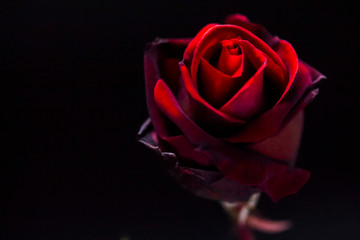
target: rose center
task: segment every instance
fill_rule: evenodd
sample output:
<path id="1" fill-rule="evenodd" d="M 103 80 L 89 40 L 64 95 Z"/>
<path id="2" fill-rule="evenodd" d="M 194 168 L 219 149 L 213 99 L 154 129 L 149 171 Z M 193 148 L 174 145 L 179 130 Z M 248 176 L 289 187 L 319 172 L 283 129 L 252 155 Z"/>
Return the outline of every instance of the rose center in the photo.
<path id="1" fill-rule="evenodd" d="M 224 40 L 208 48 L 202 58 L 200 65 L 200 69 L 198 79 L 199 92 L 207 101 L 215 107 L 219 108 L 229 100 L 245 83 L 252 75 L 254 73 L 253 69 L 246 60 L 245 53 L 241 44 L 241 39 L 237 38 L 226 40 Z"/>
<path id="2" fill-rule="evenodd" d="M 239 70 L 243 60 L 243 57 L 241 49 L 237 43 L 236 44 L 236 40 L 223 40 L 221 43 L 221 52 L 216 65 L 215 67 L 220 71 L 227 75 L 232 76 Z"/>

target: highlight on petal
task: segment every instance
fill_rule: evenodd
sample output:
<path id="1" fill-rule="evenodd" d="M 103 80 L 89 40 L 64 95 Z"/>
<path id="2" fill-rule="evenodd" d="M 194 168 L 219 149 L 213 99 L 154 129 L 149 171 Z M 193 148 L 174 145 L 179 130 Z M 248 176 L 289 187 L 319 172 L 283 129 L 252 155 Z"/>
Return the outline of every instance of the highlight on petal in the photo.
<path id="1" fill-rule="evenodd" d="M 244 80 L 239 77 L 235 78 L 223 73 L 211 65 L 209 62 L 202 58 L 199 67 L 198 84 L 198 88 L 199 94 L 203 99 L 214 107 L 218 109 L 219 108 L 236 93 L 237 89 L 244 85 Z"/>
<path id="2" fill-rule="evenodd" d="M 223 40 L 221 43 L 221 53 L 217 63 L 217 69 L 227 75 L 232 76 L 240 68 L 240 75 L 243 69 L 243 57 L 241 48 L 237 44 L 237 40 L 236 42 L 228 40 Z"/>
<path id="3" fill-rule="evenodd" d="M 254 68 L 257 69 L 256 73 L 250 78 L 226 104 L 221 107 L 220 111 L 224 112 L 231 115 L 235 116 L 241 119 L 246 119 L 252 117 L 263 109 L 264 104 L 263 87 L 263 78 L 264 70 L 266 66 L 267 60 L 263 53 L 252 46 L 249 42 L 243 40 L 238 42 L 240 43 L 244 50 L 244 54 Z"/>
<path id="4" fill-rule="evenodd" d="M 201 97 L 213 106 L 218 109 L 233 97 L 246 83 L 254 74 L 261 64 L 254 63 L 254 58 L 248 51 L 243 49 L 242 43 L 245 40 L 241 40 L 237 39 L 224 40 L 221 49 L 220 57 L 217 59 L 216 63 L 211 64 L 210 61 L 209 56 L 202 57 L 200 63 L 198 71 L 198 90 Z M 225 70 L 225 68 L 220 65 L 225 65 L 231 61 L 234 65 Z M 264 60 L 264 55 L 260 53 L 262 58 Z M 235 51 L 232 53 L 229 51 Z"/>
<path id="5" fill-rule="evenodd" d="M 225 139 L 231 142 L 257 142 L 262 141 L 269 137 L 276 135 L 297 113 L 301 111 L 312 98 L 307 91 L 312 91 L 313 85 L 312 78 L 308 70 L 305 65 L 301 63 L 297 65 L 298 61 L 293 59 L 293 62 L 286 62 L 290 69 L 289 74 L 294 77 L 291 85 L 287 86 L 287 91 L 281 97 L 277 104 L 267 111 L 261 114 L 258 118 L 254 119 L 243 128 L 241 132 L 238 132 Z M 289 65 L 293 64 L 293 66 Z"/>
<path id="6" fill-rule="evenodd" d="M 233 124 L 243 124 L 244 122 L 243 120 L 233 117 L 222 112 L 212 106 L 199 95 L 199 93 L 193 84 L 193 82 L 191 78 L 188 70 L 186 66 L 181 62 L 179 64 L 181 75 L 186 93 L 184 94 L 189 94 L 190 100 L 187 101 L 194 101 L 191 103 L 197 103 L 197 108 L 196 110 L 200 111 L 201 109 L 202 113 L 207 112 L 213 116 L 216 119 L 224 121 L 230 125 Z M 184 102 L 184 100 L 180 101 L 179 100 L 180 104 Z M 213 119 L 209 119 L 210 122 Z M 184 109 L 183 105 L 182 108 Z M 189 111 L 184 110 L 187 112 Z"/>
<path id="7" fill-rule="evenodd" d="M 208 25 L 201 29 L 197 35 L 191 40 L 186 49 L 183 56 L 184 62 L 187 67 L 190 67 L 192 62 L 195 49 L 200 40 L 202 39 L 204 34 L 210 29 L 217 24 L 208 24 Z"/>
<path id="8" fill-rule="evenodd" d="M 297 55 L 291 44 L 283 40 L 280 40 L 277 51 L 276 52 L 278 55 L 282 60 L 287 69 L 287 75 L 288 81 L 285 89 L 283 94 L 280 98 L 278 102 L 279 103 L 285 95 L 286 95 L 293 83 L 298 70 L 298 66 L 299 62 Z"/>
<path id="9" fill-rule="evenodd" d="M 257 36 L 270 46 L 273 48 L 278 44 L 279 38 L 275 36 L 275 37 L 270 34 L 266 29 L 266 28 L 259 24 L 253 23 L 245 16 L 240 14 L 235 14 L 228 16 L 225 20 L 225 24 L 230 24 L 239 26 L 244 28 L 253 33 L 253 34 Z"/>
<path id="10" fill-rule="evenodd" d="M 177 62 L 181 60 L 183 51 L 185 50 L 190 40 L 188 39 L 157 39 L 157 40 L 147 45 L 144 56 L 145 85 L 147 105 L 150 117 L 152 119 L 154 127 L 159 135 L 164 136 L 172 135 L 171 134 L 174 125 L 164 117 L 163 113 L 160 112 L 154 101 L 154 88 L 157 82 L 161 77 L 167 80 L 168 84 L 174 88 L 177 88 L 178 82 L 178 76 L 180 73 Z"/>
<path id="11" fill-rule="evenodd" d="M 243 28 L 233 25 L 214 25 L 206 31 L 206 33 L 202 37 L 201 41 L 196 45 L 192 60 L 190 69 L 191 69 L 190 75 L 194 83 L 196 90 L 197 88 L 197 73 L 201 58 L 209 48 L 224 40 L 226 40 L 240 37 L 241 39 L 246 40 L 250 42 L 258 49 L 268 56 L 268 58 L 285 71 L 286 68 L 282 61 L 273 49 L 256 36 L 247 30 Z"/>
<path id="12" fill-rule="evenodd" d="M 202 129 L 209 134 L 213 136 L 218 136 L 222 137 L 231 135 L 231 133 L 243 125 L 245 121 L 235 117 L 231 116 L 220 111 L 213 106 L 209 104 L 209 102 L 199 95 L 199 92 L 195 88 L 191 79 L 187 68 L 183 63 L 179 63 L 179 67 L 181 72 L 181 76 L 179 80 L 181 85 L 178 94 L 174 93 L 176 99 L 182 110 L 185 114 L 188 117 L 194 122 Z"/>
<path id="13" fill-rule="evenodd" d="M 189 140 L 191 142 L 201 143 L 207 145 L 208 140 L 212 138 L 204 132 L 190 119 L 186 116 L 177 102 L 175 97 L 169 88 L 163 80 L 159 80 L 156 85 L 154 91 L 154 95 L 155 101 L 160 110 L 175 124 L 179 127 L 184 134 Z"/>

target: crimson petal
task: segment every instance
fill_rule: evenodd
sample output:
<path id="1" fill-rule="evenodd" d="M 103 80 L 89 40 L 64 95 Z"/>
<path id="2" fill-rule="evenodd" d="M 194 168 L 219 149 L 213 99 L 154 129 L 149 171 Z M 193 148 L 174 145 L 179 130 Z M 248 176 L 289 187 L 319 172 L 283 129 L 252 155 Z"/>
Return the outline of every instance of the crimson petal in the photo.
<path id="1" fill-rule="evenodd" d="M 164 81 L 159 80 L 155 88 L 155 100 L 159 108 L 170 119 L 178 126 L 190 142 L 198 147 L 195 147 L 208 155 L 221 171 L 228 177 L 241 184 L 251 185 L 265 192 L 275 201 L 286 195 L 297 192 L 302 187 L 309 177 L 308 171 L 290 168 L 286 165 L 274 162 L 267 158 L 253 152 L 230 147 L 205 133 L 193 122 L 184 114 L 177 102 L 175 97 Z"/>
<path id="2" fill-rule="evenodd" d="M 237 89 L 238 89 L 244 84 L 247 79 L 241 77 L 233 77 L 223 73 L 210 64 L 208 61 L 202 58 L 200 63 L 199 70 L 199 94 L 209 103 L 216 108 L 221 107 L 225 103 L 233 96 Z"/>
<path id="3" fill-rule="evenodd" d="M 246 83 L 225 105 L 221 107 L 220 111 L 227 113 L 227 114 L 235 116 L 241 119 L 246 119 L 253 116 L 257 113 L 262 109 L 264 105 L 263 86 L 263 75 L 265 67 L 266 67 L 267 59 L 262 52 L 258 50 L 252 45 L 248 42 L 243 40 L 238 42 L 244 48 L 243 53 L 257 71 Z"/>
<path id="4" fill-rule="evenodd" d="M 176 59 L 183 57 L 180 55 L 184 51 L 190 40 L 188 39 L 157 39 L 157 40 L 147 45 L 145 52 L 144 59 L 145 80 L 146 100 L 150 117 L 153 121 L 154 127 L 157 133 L 162 136 L 169 136 L 172 129 L 173 124 L 166 119 L 163 114 L 158 109 L 154 101 L 154 88 L 158 80 L 161 78 L 167 79 L 167 82 L 175 87 L 178 83 L 178 79 L 175 74 L 180 75 Z"/>
<path id="5" fill-rule="evenodd" d="M 232 48 L 234 43 L 232 41 L 228 40 L 224 40 L 222 44 L 222 48 L 220 56 L 218 60 L 217 67 L 217 69 L 227 75 L 232 76 L 235 72 L 237 75 L 241 75 L 243 68 L 243 57 L 242 50 L 240 51 L 236 45 L 236 48 Z M 239 71 L 236 70 L 241 70 Z"/>
<path id="6" fill-rule="evenodd" d="M 251 42 L 254 46 L 268 56 L 269 59 L 286 72 L 286 68 L 281 58 L 277 55 L 273 49 L 266 44 L 259 38 L 247 30 L 243 28 L 233 25 L 214 25 L 213 27 L 209 28 L 203 36 L 201 40 L 196 47 L 193 56 L 191 66 L 191 70 L 190 74 L 193 82 L 197 90 L 197 72 L 199 64 L 200 64 L 201 58 L 208 49 L 215 44 L 227 39 L 237 38 L 239 37 L 244 40 Z M 276 79 L 283 81 L 287 81 L 285 77 L 282 76 Z M 284 85 L 288 82 L 284 82 L 280 85 Z"/>
<path id="7" fill-rule="evenodd" d="M 204 34 L 210 29 L 217 24 L 208 24 L 208 25 L 201 29 L 199 33 L 191 40 L 186 49 L 184 52 L 183 58 L 184 60 L 185 65 L 190 68 L 193 57 L 193 55 L 198 43 L 203 37 Z"/>
<path id="8" fill-rule="evenodd" d="M 294 165 L 298 150 L 301 138 L 303 128 L 304 114 L 303 112 L 299 112 L 277 135 L 268 138 L 264 141 L 252 144 L 247 146 L 248 148 L 260 153 L 261 154 L 277 160 L 282 161 L 290 165 Z"/>
<path id="9" fill-rule="evenodd" d="M 224 176 L 224 174 L 218 171 L 187 167 L 182 166 L 180 156 L 171 152 L 163 146 L 160 147 L 162 138 L 159 140 L 153 128 L 150 119 L 147 119 L 141 127 L 138 134 L 139 141 L 146 145 L 146 146 L 159 153 L 163 156 L 165 165 L 170 172 L 171 175 L 185 188 L 197 195 L 202 197 L 224 201 L 232 202 L 235 201 L 246 201 L 251 195 L 257 191 L 257 189 L 247 185 L 242 185 Z M 188 146 L 190 146 L 190 144 L 183 135 L 175 136 L 175 138 L 182 138 L 181 141 L 185 141 Z M 162 139 L 172 146 L 175 142 L 168 141 L 169 138 Z M 190 151 L 196 151 L 195 149 Z"/>
<path id="10" fill-rule="evenodd" d="M 185 114 L 195 122 L 203 129 L 212 134 L 216 135 L 227 136 L 229 131 L 230 132 L 234 130 L 238 128 L 243 125 L 245 121 L 234 117 L 220 111 L 211 105 L 200 96 L 198 91 L 195 88 L 189 74 L 187 67 L 181 62 L 179 65 L 181 73 L 180 85 L 180 89 L 178 94 L 176 97 L 181 107 Z M 215 126 L 223 126 L 218 128 Z"/>
<path id="11" fill-rule="evenodd" d="M 234 14 L 229 16 L 225 19 L 225 23 L 228 24 L 236 25 L 244 28 L 251 32 L 255 35 L 262 39 L 263 41 L 273 48 L 278 44 L 279 40 L 279 38 L 275 36 L 275 37 L 270 34 L 266 29 L 266 28 L 259 24 L 253 23 L 245 16 L 240 14 Z"/>
<path id="12" fill-rule="evenodd" d="M 276 134 L 280 130 L 284 120 L 292 109 L 302 97 L 305 94 L 306 90 L 311 88 L 313 84 L 311 76 L 306 68 L 302 64 L 298 71 L 298 60 L 295 52 L 288 42 L 281 40 L 279 43 L 278 53 L 282 58 L 288 70 L 289 82 L 284 93 L 275 105 L 269 110 L 260 115 L 260 116 L 247 124 L 242 131 L 237 133 L 230 137 L 226 138 L 227 141 L 234 142 L 258 142 Z M 289 58 L 286 61 L 285 57 Z"/>

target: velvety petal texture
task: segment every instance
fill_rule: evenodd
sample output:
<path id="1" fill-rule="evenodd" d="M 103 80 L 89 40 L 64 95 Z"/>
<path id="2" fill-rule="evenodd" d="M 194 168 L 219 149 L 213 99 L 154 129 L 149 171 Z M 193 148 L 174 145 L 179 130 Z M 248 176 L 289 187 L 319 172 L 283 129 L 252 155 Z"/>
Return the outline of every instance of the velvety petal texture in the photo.
<path id="1" fill-rule="evenodd" d="M 263 26 L 250 22 L 244 15 L 236 14 L 228 17 L 225 24 L 210 24 L 205 27 L 192 39 L 158 39 L 147 46 L 144 56 L 146 96 L 150 118 L 145 122 L 139 132 L 139 140 L 149 147 L 161 153 L 171 173 L 184 187 L 201 196 L 226 201 L 244 201 L 253 193 L 259 191 L 265 192 L 275 201 L 285 196 L 296 192 L 303 186 L 310 176 L 309 172 L 294 167 L 295 160 L 301 137 L 304 116 L 303 109 L 319 93 L 315 86 L 324 76 L 316 70 L 299 60 L 291 44 L 271 35 Z"/>

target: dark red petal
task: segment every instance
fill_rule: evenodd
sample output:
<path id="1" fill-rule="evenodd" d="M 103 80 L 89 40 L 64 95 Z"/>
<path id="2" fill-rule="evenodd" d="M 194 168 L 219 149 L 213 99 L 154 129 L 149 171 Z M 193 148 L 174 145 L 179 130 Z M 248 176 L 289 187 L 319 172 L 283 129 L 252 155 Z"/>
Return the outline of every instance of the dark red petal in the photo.
<path id="1" fill-rule="evenodd" d="M 310 177 L 310 172 L 305 170 L 296 168 L 291 170 L 285 170 L 282 175 L 278 174 L 259 187 L 269 195 L 275 203 L 283 197 L 287 195 L 293 194 L 298 192 L 308 180 Z"/>
<path id="2" fill-rule="evenodd" d="M 289 82 L 285 90 L 277 104 L 269 110 L 265 112 L 257 118 L 252 121 L 241 131 L 226 139 L 227 140 L 233 142 L 258 142 L 276 134 L 279 130 L 288 114 L 305 93 L 306 89 L 311 88 L 312 84 L 311 77 L 307 68 L 302 65 L 301 69 L 298 70 L 298 60 L 295 52 L 291 46 L 286 41 L 280 40 L 278 53 L 282 58 L 288 70 Z"/>
<path id="3" fill-rule="evenodd" d="M 265 67 L 266 67 L 267 59 L 262 52 L 253 47 L 249 42 L 245 41 L 240 41 L 240 43 L 243 48 L 243 53 L 249 61 L 254 67 L 257 71 L 246 83 L 225 105 L 221 107 L 220 111 L 227 113 L 227 114 L 235 116 L 241 119 L 246 119 L 253 116 L 258 113 L 262 109 L 264 105 L 263 90 L 263 75 Z"/>
<path id="4" fill-rule="evenodd" d="M 159 80 L 156 85 L 154 91 L 154 95 L 155 101 L 160 110 L 174 123 L 179 127 L 184 134 L 192 143 L 196 142 L 198 143 L 203 141 L 202 144 L 206 144 L 207 134 L 202 131 L 193 121 L 186 116 L 180 107 L 175 97 L 169 88 L 163 80 Z"/>
<path id="5" fill-rule="evenodd" d="M 270 46 L 272 47 L 276 46 L 279 40 L 279 38 L 277 37 L 273 37 L 266 29 L 266 28 L 259 24 L 253 23 L 245 16 L 240 14 L 235 14 L 228 16 L 225 21 L 225 24 L 230 24 L 239 26 L 244 28 L 251 32 L 255 35 L 257 36 L 265 42 Z"/>
<path id="6" fill-rule="evenodd" d="M 294 116 L 295 116 L 300 112 L 315 98 L 319 91 L 319 89 L 314 88 L 317 83 L 322 79 L 326 78 L 325 76 L 316 70 L 305 63 L 301 61 L 299 63 L 299 70 L 295 80 L 308 77 L 310 83 L 306 90 L 306 92 L 291 110 L 284 120 L 282 124 L 282 126 L 284 126 L 290 122 Z"/>
<path id="7" fill-rule="evenodd" d="M 195 49 L 198 43 L 202 38 L 205 33 L 211 28 L 217 24 L 208 24 L 208 25 L 201 29 L 197 35 L 193 38 L 184 52 L 183 58 L 184 60 L 185 65 L 188 67 L 190 67 Z"/>
<path id="8" fill-rule="evenodd" d="M 240 77 L 232 77 L 228 75 L 223 73 L 211 65 L 209 62 L 202 58 L 200 63 L 199 70 L 199 93 L 203 99 L 216 108 L 220 107 L 233 96 L 240 87 L 245 84 L 244 80 L 248 80 Z"/>
<path id="9" fill-rule="evenodd" d="M 137 135 L 138 141 L 142 143 L 148 147 L 154 150 L 157 150 L 158 148 L 158 140 L 156 132 L 153 129 L 152 123 L 150 118 L 149 118 L 145 120 L 145 121 L 141 126 L 139 130 Z"/>
<path id="10" fill-rule="evenodd" d="M 287 69 L 288 82 L 283 94 L 279 100 L 278 104 L 288 92 L 293 83 L 298 70 L 298 66 L 299 62 L 297 55 L 291 44 L 284 40 L 280 40 L 279 45 L 278 43 L 278 48 L 276 52 L 280 58 L 281 58 Z"/>
<path id="11" fill-rule="evenodd" d="M 317 84 L 321 79 L 326 79 L 326 76 L 321 73 L 317 70 L 312 67 L 306 63 L 302 61 L 300 61 L 300 65 L 301 64 L 307 68 L 311 76 L 312 82 L 313 84 Z"/>
<path id="12" fill-rule="evenodd" d="M 235 38 L 239 37 L 244 40 L 251 42 L 254 46 L 268 56 L 268 58 L 283 69 L 283 71 L 286 71 L 286 68 L 281 58 L 264 42 L 256 36 L 250 32 L 243 28 L 233 25 L 215 25 L 207 30 L 205 34 L 202 37 L 201 41 L 199 41 L 195 49 L 191 65 L 191 70 L 190 74 L 195 87 L 197 90 L 197 75 L 198 69 L 201 59 L 204 54 L 210 47 L 223 40 Z M 278 79 L 286 79 L 282 77 Z"/>
<path id="13" fill-rule="evenodd" d="M 178 161 L 171 165 L 173 165 L 172 169 L 170 169 L 171 174 L 174 176 L 181 185 L 192 192 L 198 196 L 215 200 L 232 202 L 235 201 L 246 201 L 257 189 L 251 187 L 246 185 L 242 185 L 237 182 L 230 179 L 224 176 L 223 173 L 219 172 L 204 170 L 186 167 L 181 167 Z"/>
<path id="14" fill-rule="evenodd" d="M 199 112 L 208 116 L 211 115 L 212 117 L 207 120 L 211 121 L 214 120 L 219 121 L 230 124 L 241 124 L 245 121 L 233 117 L 226 114 L 218 110 L 212 106 L 201 97 L 198 92 L 195 88 L 189 74 L 187 67 L 183 63 L 179 63 L 180 70 L 182 74 L 181 73 L 182 80 L 183 85 L 184 83 L 182 95 L 178 97 L 182 108 L 192 118 L 195 111 Z M 193 111 L 189 109 L 194 107 Z M 188 98 L 185 100 L 183 99 Z"/>
<path id="15" fill-rule="evenodd" d="M 209 153 L 215 162 L 216 161 L 216 166 L 229 178 L 242 184 L 253 186 L 265 192 L 275 201 L 276 201 L 285 196 L 297 192 L 307 181 L 310 175 L 308 171 L 287 166 L 287 165 L 275 162 L 257 153 L 240 149 L 228 148 L 224 146 L 216 148 L 212 146 L 210 146 L 202 151 Z"/>
<path id="16" fill-rule="evenodd" d="M 179 156 L 169 151 L 169 149 L 159 146 L 160 144 L 152 126 L 150 119 L 149 119 L 144 122 L 139 131 L 138 136 L 139 141 L 146 145 L 148 147 L 155 151 L 160 152 L 164 159 L 165 165 L 168 169 L 173 177 L 184 187 L 195 194 L 202 197 L 223 201 L 227 201 L 231 202 L 236 201 L 246 201 L 250 195 L 257 191 L 257 189 L 246 185 L 242 185 L 224 176 L 224 174 L 218 171 L 195 168 L 185 167 L 181 165 Z M 184 141 L 187 141 L 184 136 L 175 136 L 183 138 Z M 191 145 L 188 141 L 187 145 Z M 167 137 L 163 140 L 166 141 Z M 161 138 L 160 142 L 163 141 Z M 191 151 L 196 151 L 195 149 Z"/>
<path id="17" fill-rule="evenodd" d="M 297 154 L 300 143 L 303 127 L 304 116 L 303 112 L 300 112 L 292 119 L 290 123 L 285 126 L 276 136 L 270 137 L 265 140 L 261 142 L 252 144 L 247 147 L 263 155 L 281 161 L 293 166 Z"/>
<path id="18" fill-rule="evenodd" d="M 221 52 L 217 65 L 217 69 L 221 72 L 227 75 L 232 76 L 239 68 L 242 69 L 243 55 L 238 53 L 239 52 L 238 48 L 234 49 L 235 48 L 229 48 L 228 44 L 223 43 Z"/>
<path id="19" fill-rule="evenodd" d="M 179 64 L 182 75 L 180 81 L 181 85 L 179 93 L 176 97 L 179 104 L 186 115 L 206 132 L 215 136 L 220 136 L 222 137 L 227 136 L 235 130 L 242 126 L 245 122 L 239 119 L 228 115 L 222 112 L 215 108 L 202 98 L 196 90 L 190 78 L 190 76 L 186 66 L 182 63 Z"/>
<path id="20" fill-rule="evenodd" d="M 298 191 L 307 180 L 310 174 L 307 171 L 299 169 L 294 169 L 282 164 L 274 162 L 267 158 L 253 152 L 234 148 L 221 142 L 205 133 L 184 114 L 181 109 L 171 91 L 162 80 L 159 80 L 155 88 L 155 100 L 160 110 L 179 127 L 187 139 L 201 151 L 209 156 L 220 170 L 228 177 L 241 184 L 250 185 L 258 188 L 264 191 L 275 201 L 284 196 Z"/>
<path id="21" fill-rule="evenodd" d="M 204 166 L 208 166 L 212 165 L 211 159 L 208 158 L 205 154 L 200 151 L 197 151 L 182 134 L 177 136 L 175 136 L 163 138 L 171 147 L 171 151 L 175 153 L 179 158 L 191 161 L 195 161 L 198 164 Z"/>
<path id="22" fill-rule="evenodd" d="M 162 78 L 167 81 L 170 86 L 177 87 L 178 83 L 178 77 L 180 73 L 178 66 L 179 58 L 181 59 L 182 55 L 190 40 L 188 39 L 158 39 L 158 40 L 147 45 L 145 52 L 144 59 L 145 81 L 146 97 L 149 114 L 157 133 L 162 136 L 166 136 L 170 135 L 170 131 L 172 128 L 172 123 L 168 121 L 158 109 L 154 101 L 154 88 L 158 80 Z"/>

